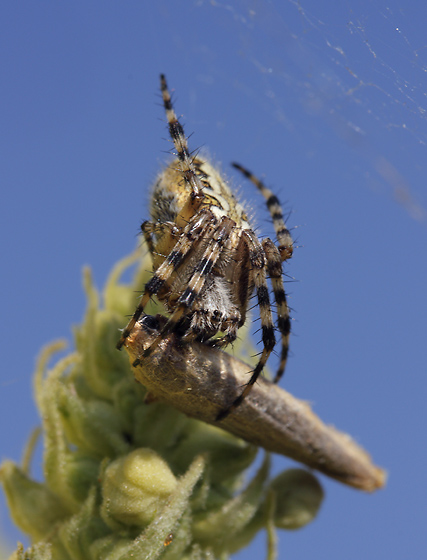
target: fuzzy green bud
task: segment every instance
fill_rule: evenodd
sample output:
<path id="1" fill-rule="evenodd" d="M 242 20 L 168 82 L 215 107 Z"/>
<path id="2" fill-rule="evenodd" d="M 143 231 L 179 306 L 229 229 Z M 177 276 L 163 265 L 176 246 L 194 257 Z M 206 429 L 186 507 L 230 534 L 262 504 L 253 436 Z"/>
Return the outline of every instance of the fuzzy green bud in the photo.
<path id="1" fill-rule="evenodd" d="M 157 512 L 164 504 L 177 485 L 177 481 L 166 462 L 156 453 L 150 449 L 140 448 L 112 462 L 105 470 L 102 486 L 103 502 L 101 508 L 101 516 L 108 525 L 117 526 L 117 522 L 127 526 L 145 526 L 155 518 Z"/>
<path id="2" fill-rule="evenodd" d="M 270 484 L 270 489 L 274 491 L 276 495 L 276 506 L 274 516 L 274 523 L 276 527 L 283 529 L 297 529 L 302 527 L 312 521 L 317 514 L 323 499 L 323 491 L 317 479 L 310 472 L 300 469 L 290 469 L 278 475 Z"/>

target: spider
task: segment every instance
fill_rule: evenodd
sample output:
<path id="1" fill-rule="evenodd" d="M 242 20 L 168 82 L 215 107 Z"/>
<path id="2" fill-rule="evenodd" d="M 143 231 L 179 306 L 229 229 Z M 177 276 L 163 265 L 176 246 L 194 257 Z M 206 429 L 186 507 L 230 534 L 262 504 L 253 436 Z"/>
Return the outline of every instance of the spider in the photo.
<path id="1" fill-rule="evenodd" d="M 151 199 L 151 221 L 143 221 L 141 229 L 153 261 L 153 275 L 145 286 L 140 302 L 117 344 L 118 350 L 123 346 L 151 297 L 155 295 L 164 305 L 169 317 L 151 346 L 132 363 L 135 367 L 148 356 L 166 334 L 173 332 L 184 342 L 197 341 L 222 348 L 236 341 L 238 329 L 245 323 L 249 300 L 255 290 L 260 312 L 263 350 L 247 384 L 226 410 L 220 411 L 216 420 L 221 420 L 239 406 L 251 389 L 264 367 L 276 343 L 267 279 L 270 278 L 277 308 L 277 325 L 282 341 L 281 359 L 274 382 L 278 382 L 284 371 L 288 355 L 290 328 L 289 310 L 283 283 L 282 262 L 292 257 L 293 241 L 285 223 L 281 206 L 276 196 L 250 172 L 238 164 L 232 164 L 261 191 L 270 212 L 277 238 L 277 247 L 270 238 L 259 239 L 250 225 L 247 214 L 215 167 L 201 156 L 190 154 L 186 136 L 173 108 L 165 76 L 160 75 L 161 92 L 169 130 L 177 156 L 157 177 Z"/>

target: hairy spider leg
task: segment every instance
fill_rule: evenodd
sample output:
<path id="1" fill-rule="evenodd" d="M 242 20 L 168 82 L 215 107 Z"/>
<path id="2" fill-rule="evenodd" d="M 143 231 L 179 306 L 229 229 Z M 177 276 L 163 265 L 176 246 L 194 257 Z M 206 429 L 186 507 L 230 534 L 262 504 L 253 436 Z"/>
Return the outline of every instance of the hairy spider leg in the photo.
<path id="1" fill-rule="evenodd" d="M 180 162 L 181 171 L 184 179 L 190 185 L 192 190 L 191 196 L 194 206 L 199 206 L 204 197 L 203 190 L 203 186 L 194 166 L 188 147 L 187 139 L 182 126 L 177 117 L 172 104 L 171 97 L 165 77 L 162 73 L 160 77 L 162 98 L 168 123 L 170 135 L 174 143 L 176 154 Z"/>
<path id="2" fill-rule="evenodd" d="M 282 341 L 281 350 L 280 364 L 274 379 L 274 383 L 277 383 L 283 375 L 286 365 L 289 349 L 289 342 L 291 326 L 290 319 L 289 309 L 284 288 L 282 272 L 282 263 L 280 254 L 278 249 L 271 239 L 265 238 L 262 243 L 263 248 L 267 259 L 267 269 L 272 285 L 274 296 L 277 306 L 277 325 L 280 332 Z"/>
<path id="3" fill-rule="evenodd" d="M 252 372 L 250 380 L 246 385 L 243 391 L 233 402 L 229 408 L 220 412 L 217 417 L 218 421 L 223 419 L 239 406 L 244 399 L 248 395 L 264 367 L 276 343 L 274 332 L 274 326 L 271 311 L 270 301 L 266 273 L 266 257 L 263 248 L 253 232 L 249 231 L 244 231 L 242 235 L 246 237 L 249 250 L 249 258 L 252 269 L 253 283 L 256 293 L 260 310 L 260 314 L 262 334 L 263 350 L 257 365 Z"/>
<path id="4" fill-rule="evenodd" d="M 290 258 L 293 252 L 293 242 L 289 231 L 285 223 L 282 209 L 278 199 L 256 176 L 239 164 L 233 162 L 232 166 L 236 168 L 258 188 L 266 200 L 268 209 L 271 215 L 278 242 L 278 249 L 281 256 L 281 260 L 284 261 Z"/>
<path id="5" fill-rule="evenodd" d="M 149 347 L 145 349 L 141 358 L 137 358 L 133 363 L 134 368 L 140 363 L 142 357 L 146 358 L 152 352 L 166 334 L 174 331 L 182 317 L 186 315 L 192 307 L 195 301 L 201 292 L 205 283 L 207 276 L 211 273 L 221 254 L 225 247 L 225 243 L 229 237 L 235 222 L 228 217 L 224 217 L 212 228 L 212 232 L 206 231 L 207 243 L 203 254 L 200 260 L 197 264 L 186 288 L 177 301 L 177 307 L 157 336 L 152 342 Z"/>
<path id="6" fill-rule="evenodd" d="M 155 252 L 155 250 L 153 238 L 153 234 L 155 230 L 155 224 L 149 221 L 144 221 L 141 225 L 141 231 L 144 237 L 145 243 L 146 243 L 152 259 Z"/>
<path id="7" fill-rule="evenodd" d="M 282 339 L 282 346 L 280 364 L 273 382 L 277 383 L 283 375 L 286 365 L 289 349 L 289 337 L 291 328 L 289 308 L 287 304 L 286 295 L 284 290 L 282 274 L 282 262 L 288 259 L 292 256 L 293 248 L 293 242 L 289 231 L 285 223 L 281 206 L 278 199 L 255 175 L 239 164 L 231 163 L 237 169 L 257 187 L 263 195 L 265 199 L 272 218 L 279 245 L 278 248 L 270 239 L 265 239 L 263 245 L 267 258 L 267 266 L 272 285 L 277 306 L 278 326 Z"/>
<path id="8" fill-rule="evenodd" d="M 237 315 L 231 316 L 221 318 L 221 325 L 227 324 L 226 328 L 221 328 L 225 333 L 223 336 L 215 338 L 211 338 L 202 342 L 212 347 L 221 348 L 233 343 L 237 337 L 238 330 L 243 323 L 241 314 Z M 229 236 L 224 245 L 224 253 L 232 252 L 233 247 L 239 247 L 239 242 L 241 238 L 241 229 L 233 227 Z"/>
<path id="9" fill-rule="evenodd" d="M 162 255 L 156 248 L 153 238 L 153 233 L 158 237 L 164 237 L 166 233 L 170 235 L 171 239 L 177 239 L 182 236 L 183 228 L 178 227 L 175 223 L 170 221 L 155 223 L 148 221 L 144 221 L 141 225 L 141 231 L 143 235 L 154 264 L 155 259 L 155 255 Z"/>
<path id="10" fill-rule="evenodd" d="M 141 315 L 150 298 L 154 295 L 158 293 L 165 283 L 177 269 L 195 241 L 199 239 L 210 225 L 212 218 L 212 212 L 208 209 L 202 209 L 187 225 L 184 229 L 182 235 L 164 261 L 155 272 L 152 277 L 146 285 L 141 300 L 128 324 L 123 331 L 120 339 L 117 344 L 117 349 L 121 349 Z"/>

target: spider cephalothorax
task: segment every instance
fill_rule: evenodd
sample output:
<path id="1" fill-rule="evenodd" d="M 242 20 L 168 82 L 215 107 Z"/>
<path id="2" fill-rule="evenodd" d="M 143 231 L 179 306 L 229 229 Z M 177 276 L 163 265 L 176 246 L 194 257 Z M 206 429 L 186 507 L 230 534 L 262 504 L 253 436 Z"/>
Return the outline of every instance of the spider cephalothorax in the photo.
<path id="1" fill-rule="evenodd" d="M 249 299 L 255 290 L 260 311 L 263 351 L 247 385 L 226 410 L 219 412 L 218 419 L 222 418 L 239 405 L 255 383 L 275 345 L 275 329 L 272 316 L 267 278 L 270 277 L 277 308 L 277 327 L 281 334 L 282 344 L 281 358 L 275 381 L 279 380 L 285 368 L 288 352 L 290 328 L 289 312 L 283 282 L 282 262 L 292 256 L 292 239 L 284 221 L 282 209 L 276 196 L 248 171 L 237 164 L 232 164 L 255 184 L 264 196 L 272 218 L 277 238 L 277 246 L 270 238 L 259 239 L 252 229 L 244 209 L 218 171 L 201 156 L 191 157 L 186 136 L 173 108 L 165 77 L 161 75 L 161 91 L 171 137 L 174 143 L 177 158 L 160 173 L 154 186 L 151 202 L 151 221 L 144 222 L 141 228 L 153 260 L 153 276 L 146 285 L 140 302 L 117 344 L 119 350 L 127 339 L 149 300 L 154 294 L 164 305 L 170 316 L 158 336 L 140 358 L 134 361 L 134 367 L 147 357 L 166 333 L 175 332 L 185 343 L 195 340 L 219 347 L 225 347 L 236 339 L 238 330 L 245 322 Z"/>

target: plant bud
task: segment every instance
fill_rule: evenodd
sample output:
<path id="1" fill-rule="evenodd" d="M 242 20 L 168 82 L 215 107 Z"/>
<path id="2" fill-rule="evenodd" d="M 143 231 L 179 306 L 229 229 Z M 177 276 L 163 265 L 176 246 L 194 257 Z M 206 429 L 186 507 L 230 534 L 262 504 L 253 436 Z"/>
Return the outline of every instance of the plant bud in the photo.
<path id="1" fill-rule="evenodd" d="M 145 526 L 155 518 L 157 512 L 165 503 L 171 493 L 175 489 L 177 481 L 166 462 L 152 450 L 145 448 L 140 448 L 112 462 L 105 470 L 102 486 L 103 500 L 101 508 L 101 515 L 107 524 L 116 528 L 118 523 L 128 526 Z"/>
<path id="2" fill-rule="evenodd" d="M 318 481 L 313 475 L 306 471 L 301 469 L 289 469 L 277 476 L 271 483 L 270 487 L 276 494 L 276 507 L 274 517 L 274 522 L 277 527 L 283 529 L 297 529 L 302 527 L 312 521 L 317 514 L 323 499 L 323 491 Z"/>

